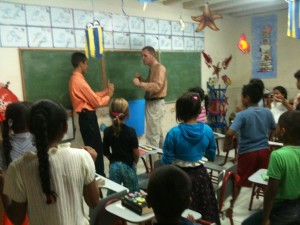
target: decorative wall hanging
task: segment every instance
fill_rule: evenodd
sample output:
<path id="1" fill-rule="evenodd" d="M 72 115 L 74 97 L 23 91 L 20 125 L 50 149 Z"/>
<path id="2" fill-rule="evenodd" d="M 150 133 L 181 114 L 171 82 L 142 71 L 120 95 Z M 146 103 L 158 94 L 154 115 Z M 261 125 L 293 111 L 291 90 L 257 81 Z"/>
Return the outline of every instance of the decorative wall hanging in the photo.
<path id="1" fill-rule="evenodd" d="M 203 15 L 199 16 L 191 16 L 192 20 L 193 20 L 200 23 L 199 24 L 196 30 L 196 32 L 200 32 L 202 30 L 207 26 L 213 30 L 216 31 L 220 29 L 215 25 L 214 20 L 218 19 L 222 19 L 223 18 L 221 14 L 211 12 L 210 8 L 208 3 L 205 3 L 203 9 Z"/>
<path id="2" fill-rule="evenodd" d="M 224 59 L 222 63 L 222 66 L 225 71 L 229 65 L 230 62 L 232 58 L 232 55 L 228 56 L 230 57 Z"/>
<path id="3" fill-rule="evenodd" d="M 299 15 L 300 5 L 300 1 L 299 0 L 296 0 L 292 1 L 288 1 L 288 25 L 287 36 L 289 36 L 295 38 L 300 39 L 300 22 L 299 18 L 300 14 Z"/>
<path id="4" fill-rule="evenodd" d="M 98 58 L 102 58 L 103 52 L 103 41 L 102 28 L 99 21 L 95 21 L 92 23 L 87 24 L 87 28 L 85 32 L 86 34 L 86 45 L 85 52 L 87 57 Z"/>
<path id="5" fill-rule="evenodd" d="M 212 60 L 210 56 L 211 55 L 209 55 L 203 51 L 201 51 L 201 53 L 203 56 L 205 60 L 205 62 L 209 69 L 212 65 Z"/>
<path id="6" fill-rule="evenodd" d="M 0 83 L 0 122 L 3 122 L 5 119 L 5 112 L 7 107 L 10 103 L 17 102 L 19 101 L 15 94 L 8 89 L 9 83 L 8 81 L 7 84 Z"/>
<path id="7" fill-rule="evenodd" d="M 269 15 L 267 16 L 257 16 L 252 18 L 252 78 L 271 78 L 276 77 L 277 73 L 277 57 L 276 52 L 277 52 L 276 48 L 277 42 L 277 15 Z"/>
<path id="8" fill-rule="evenodd" d="M 250 52 L 250 46 L 249 42 L 248 42 L 245 34 L 244 33 L 240 36 L 238 44 L 238 47 L 242 52 L 243 53 L 245 54 Z"/>

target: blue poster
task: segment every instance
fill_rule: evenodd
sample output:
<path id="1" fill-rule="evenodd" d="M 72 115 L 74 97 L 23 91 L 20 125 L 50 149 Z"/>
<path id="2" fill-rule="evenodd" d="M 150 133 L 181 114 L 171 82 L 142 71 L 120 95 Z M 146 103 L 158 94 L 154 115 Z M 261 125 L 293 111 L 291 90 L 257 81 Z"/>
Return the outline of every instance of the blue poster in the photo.
<path id="1" fill-rule="evenodd" d="M 277 15 L 269 15 L 265 16 L 256 16 L 252 18 L 252 78 L 275 78 L 277 75 Z"/>

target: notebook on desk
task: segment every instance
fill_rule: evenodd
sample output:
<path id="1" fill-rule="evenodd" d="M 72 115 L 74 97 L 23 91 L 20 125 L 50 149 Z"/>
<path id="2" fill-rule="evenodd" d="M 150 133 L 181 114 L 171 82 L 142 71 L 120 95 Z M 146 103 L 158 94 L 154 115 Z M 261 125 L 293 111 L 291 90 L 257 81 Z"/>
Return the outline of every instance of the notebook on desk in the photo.
<path id="1" fill-rule="evenodd" d="M 268 181 L 269 179 L 269 175 L 268 177 L 267 172 L 263 173 L 261 173 L 261 176 L 264 181 Z"/>

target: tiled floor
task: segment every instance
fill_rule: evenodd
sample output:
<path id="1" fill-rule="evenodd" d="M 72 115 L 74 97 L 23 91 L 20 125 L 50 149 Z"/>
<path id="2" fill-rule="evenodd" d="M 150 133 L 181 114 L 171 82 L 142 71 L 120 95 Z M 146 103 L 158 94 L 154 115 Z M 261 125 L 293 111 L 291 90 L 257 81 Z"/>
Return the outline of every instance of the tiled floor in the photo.
<path id="1" fill-rule="evenodd" d="M 252 212 L 248 210 L 250 199 L 251 192 L 251 188 L 242 188 L 241 192 L 235 204 L 233 211 L 233 216 L 234 224 L 236 225 L 240 225 L 242 221 L 257 210 L 261 208 L 263 203 L 263 198 L 261 197 L 258 199 L 254 199 L 252 208 Z M 137 168 L 138 174 L 140 174 L 145 173 L 145 169 L 143 164 L 141 160 L 140 160 L 138 164 L 138 170 Z M 222 225 L 230 225 L 230 220 L 226 217 L 223 219 L 221 216 L 221 221 Z M 105 170 L 108 177 L 108 162 L 105 158 Z M 228 162 L 223 166 L 226 167 L 231 166 L 233 162 Z M 230 198 L 225 201 L 225 206 L 224 208 L 229 205 L 229 202 Z M 231 155 L 230 153 L 231 158 L 232 156 L 233 158 L 233 150 Z M 222 151 L 220 155 L 223 155 Z M 129 222 L 128 225 L 132 225 Z"/>

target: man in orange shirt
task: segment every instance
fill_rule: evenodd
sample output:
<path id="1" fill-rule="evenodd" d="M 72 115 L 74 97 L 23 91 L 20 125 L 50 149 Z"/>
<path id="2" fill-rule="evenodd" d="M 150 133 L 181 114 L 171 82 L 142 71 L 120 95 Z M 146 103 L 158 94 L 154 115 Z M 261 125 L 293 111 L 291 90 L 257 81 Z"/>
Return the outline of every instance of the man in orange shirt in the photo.
<path id="1" fill-rule="evenodd" d="M 88 66 L 88 60 L 84 53 L 78 52 L 74 52 L 71 58 L 71 62 L 74 68 L 73 73 L 70 79 L 69 84 L 69 91 L 72 104 L 74 111 L 78 113 L 79 117 L 79 121 L 80 131 L 83 139 L 84 145 L 89 146 L 93 148 L 97 151 L 98 155 L 96 161 L 95 160 L 96 172 L 101 175 L 105 177 L 104 169 L 103 154 L 102 141 L 96 114 L 96 108 L 103 106 L 108 104 L 110 99 L 113 94 L 114 90 L 114 85 L 108 82 L 108 89 L 98 92 L 94 92 L 86 81 L 83 75 L 87 72 Z"/>

